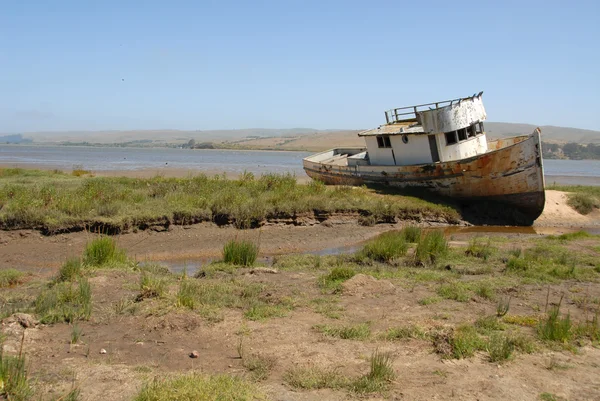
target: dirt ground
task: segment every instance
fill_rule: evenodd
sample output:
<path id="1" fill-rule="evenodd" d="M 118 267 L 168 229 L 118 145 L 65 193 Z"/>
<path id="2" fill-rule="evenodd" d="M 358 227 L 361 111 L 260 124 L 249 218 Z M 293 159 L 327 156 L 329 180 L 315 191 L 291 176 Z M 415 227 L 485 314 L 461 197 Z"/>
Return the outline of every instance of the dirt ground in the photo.
<path id="1" fill-rule="evenodd" d="M 139 292 L 140 273 L 127 271 L 98 271 L 91 277 L 93 308 L 91 320 L 77 323 L 82 330 L 82 339 L 75 346 L 69 343 L 74 326 L 64 323 L 25 328 L 9 319 L 2 322 L 6 353 L 18 353 L 21 339 L 38 394 L 43 401 L 58 398 L 74 385 L 81 389 L 81 400 L 131 400 L 147 380 L 165 374 L 192 371 L 249 375 L 238 354 L 241 341 L 246 353 L 273 361 L 273 367 L 260 385 L 273 400 L 301 401 L 362 399 L 383 400 L 537 400 L 543 392 L 570 400 L 600 400 L 600 349 L 584 343 L 576 351 L 542 346 L 531 354 L 519 353 L 507 363 L 490 363 L 483 351 L 468 359 L 445 359 L 436 354 L 430 342 L 424 339 L 385 340 L 378 336 L 389 328 L 415 324 L 428 330 L 455 326 L 496 314 L 497 301 L 474 296 L 466 303 L 445 299 L 428 305 L 419 301 L 436 296 L 437 282 L 408 282 L 398 279 L 380 280 L 360 275 L 345 284 L 340 293 L 324 292 L 317 284 L 322 272 L 309 269 L 281 270 L 276 274 L 253 273 L 248 269 L 240 269 L 225 278 L 263 284 L 268 292 L 265 296 L 290 299 L 294 306 L 283 316 L 256 321 L 248 320 L 239 309 L 224 308 L 220 321 L 208 321 L 197 313 L 164 302 L 142 301 L 132 313 L 118 312 L 118 305 L 126 301 L 129 305 Z M 219 259 L 223 243 L 235 237 L 260 242 L 261 255 L 266 257 L 294 253 L 336 253 L 341 248 L 355 247 L 384 231 L 399 229 L 401 225 L 359 226 L 352 217 L 340 217 L 319 224 L 303 226 L 275 225 L 247 231 L 205 223 L 187 227 L 172 227 L 165 231 L 148 230 L 120 235 L 116 241 L 136 261 L 187 261 Z M 32 297 L 69 257 L 81 254 L 92 233 L 78 233 L 44 236 L 34 230 L 0 232 L 0 269 L 14 268 L 29 273 L 24 284 L 0 291 L 2 298 L 21 290 L 25 299 Z M 397 376 L 386 393 L 360 396 L 341 390 L 326 389 L 303 391 L 292 388 L 284 379 L 285 373 L 295 367 L 316 366 L 335 370 L 345 375 L 355 377 L 369 371 L 368 357 L 376 350 L 391 352 Z M 500 296 L 511 296 L 511 315 L 540 317 L 548 301 L 555 303 L 564 295 L 563 312 L 570 312 L 574 320 L 586 320 L 592 309 L 580 299 L 600 299 L 600 286 L 595 282 L 564 280 L 550 285 L 524 284 L 502 289 Z M 581 218 L 572 214 L 561 193 L 548 190 L 546 211 L 534 228 L 497 230 L 486 234 L 504 237 L 506 247 L 550 233 L 572 232 L 577 229 L 559 225 L 567 220 L 574 226 L 595 226 L 598 222 L 595 216 Z M 318 325 L 338 325 L 367 323 L 373 334 L 366 340 L 350 340 L 328 337 L 314 328 Z M 448 232 L 453 246 L 466 245 L 471 237 L 482 234 L 476 230 L 466 228 Z M 322 312 L 315 306 L 317 301 L 339 312 L 337 318 Z M 581 242 L 572 245 L 574 250 L 590 251 L 596 244 Z M 523 333 L 534 335 L 534 327 L 518 327 Z M 197 360 L 188 356 L 193 349 L 199 352 Z"/>

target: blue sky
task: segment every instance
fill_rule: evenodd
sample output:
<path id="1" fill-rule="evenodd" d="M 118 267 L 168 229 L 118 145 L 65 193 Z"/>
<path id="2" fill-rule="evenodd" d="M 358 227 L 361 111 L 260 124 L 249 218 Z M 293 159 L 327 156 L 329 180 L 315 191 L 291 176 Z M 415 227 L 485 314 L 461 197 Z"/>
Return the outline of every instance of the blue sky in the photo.
<path id="1" fill-rule="evenodd" d="M 126 129 L 224 129 L 257 127 L 270 128 L 368 128 L 384 123 L 384 109 L 466 96 L 483 90 L 489 121 L 513 122 L 565 126 L 600 130 L 600 1 L 436 1 L 416 2 L 388 1 L 119 1 L 4 1 L 0 15 L 0 132 Z"/>

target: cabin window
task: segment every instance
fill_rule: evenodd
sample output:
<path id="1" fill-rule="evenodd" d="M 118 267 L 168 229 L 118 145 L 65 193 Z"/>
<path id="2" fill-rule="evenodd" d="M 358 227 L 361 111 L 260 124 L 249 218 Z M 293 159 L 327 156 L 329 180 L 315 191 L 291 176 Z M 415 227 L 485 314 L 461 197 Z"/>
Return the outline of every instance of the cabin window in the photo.
<path id="1" fill-rule="evenodd" d="M 483 133 L 484 131 L 483 123 L 476 123 L 475 126 L 476 134 L 479 135 Z"/>
<path id="2" fill-rule="evenodd" d="M 457 130 L 458 138 L 459 141 L 463 141 L 467 139 L 466 129 L 464 128 L 462 129 Z"/>
<path id="3" fill-rule="evenodd" d="M 449 145 L 456 144 L 457 142 L 456 131 L 453 131 L 445 133 L 446 140 L 446 144 Z"/>
<path id="4" fill-rule="evenodd" d="M 391 141 L 389 136 L 387 135 L 383 135 L 385 136 L 379 136 L 375 137 L 377 138 L 378 147 L 381 148 L 391 148 Z"/>
<path id="5" fill-rule="evenodd" d="M 467 128 L 468 132 L 468 137 L 471 138 L 476 136 L 477 135 L 476 126 L 478 124 L 474 124 Z"/>

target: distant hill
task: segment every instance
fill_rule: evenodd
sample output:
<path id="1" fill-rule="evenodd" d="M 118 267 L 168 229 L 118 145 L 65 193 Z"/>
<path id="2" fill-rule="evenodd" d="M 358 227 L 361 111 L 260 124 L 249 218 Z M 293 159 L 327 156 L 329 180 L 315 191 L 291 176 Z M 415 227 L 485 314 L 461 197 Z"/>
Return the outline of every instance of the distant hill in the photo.
<path id="1" fill-rule="evenodd" d="M 587 143 L 600 143 L 600 131 L 589 130 L 565 127 L 547 126 L 540 126 L 542 133 L 542 140 L 546 141 L 564 143 L 568 142 Z M 485 128 L 490 137 L 503 137 L 531 133 L 538 126 L 529 124 L 502 123 L 496 122 L 484 122 Z"/>
<path id="2" fill-rule="evenodd" d="M 343 130 L 339 129 L 319 130 L 308 128 L 274 129 L 250 128 L 252 129 L 191 131 L 181 130 L 170 130 L 86 131 L 40 132 L 26 133 L 27 139 L 17 135 L 4 136 L 8 141 L 19 136 L 23 142 L 31 139 L 36 143 L 53 143 L 124 144 L 120 146 L 181 146 L 186 144 L 192 139 L 197 143 L 216 143 L 217 147 L 255 149 L 297 150 L 316 151 L 342 146 L 364 146 L 364 141 L 356 135 L 362 130 Z M 542 138 L 544 142 L 559 143 L 576 142 L 581 144 L 592 143 L 600 143 L 600 131 L 564 127 L 542 126 Z M 486 122 L 485 129 L 490 138 L 527 134 L 533 132 L 535 125 L 525 124 Z"/>

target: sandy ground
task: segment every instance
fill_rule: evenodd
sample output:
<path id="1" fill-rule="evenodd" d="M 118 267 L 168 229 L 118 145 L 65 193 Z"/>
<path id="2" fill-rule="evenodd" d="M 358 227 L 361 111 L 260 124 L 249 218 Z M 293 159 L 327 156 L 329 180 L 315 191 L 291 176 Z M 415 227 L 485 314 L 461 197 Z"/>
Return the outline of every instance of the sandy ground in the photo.
<path id="1" fill-rule="evenodd" d="M 600 211 L 596 210 L 588 215 L 581 215 L 567 204 L 568 194 L 562 191 L 550 190 L 546 190 L 546 200 L 544 210 L 541 216 L 535 221 L 534 226 L 545 227 L 551 226 L 562 227 L 585 227 L 596 226 L 600 224 Z"/>

